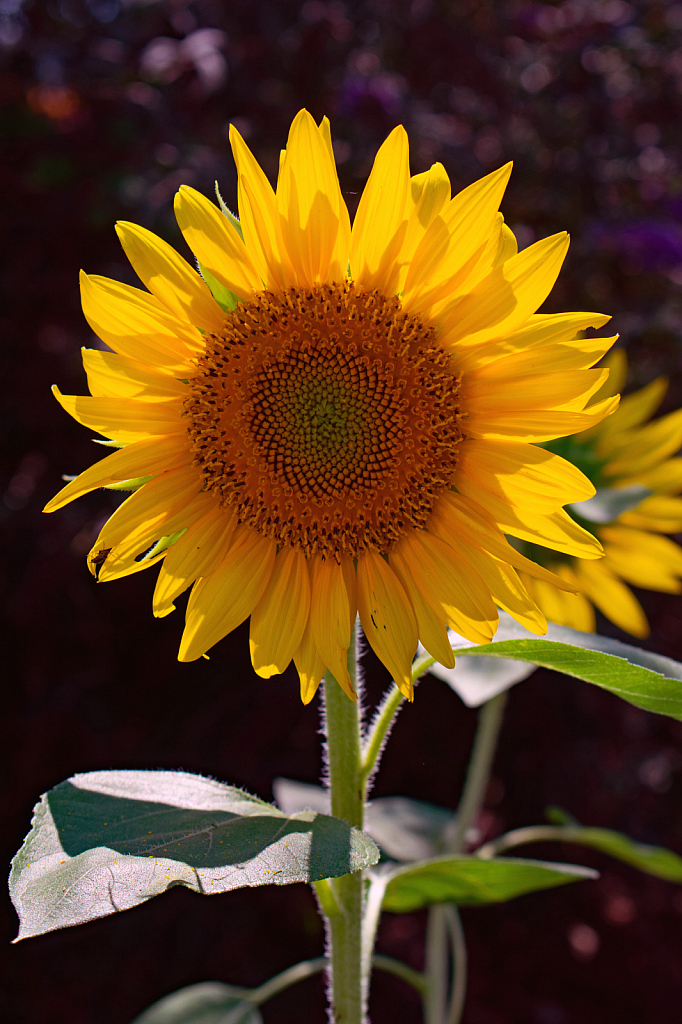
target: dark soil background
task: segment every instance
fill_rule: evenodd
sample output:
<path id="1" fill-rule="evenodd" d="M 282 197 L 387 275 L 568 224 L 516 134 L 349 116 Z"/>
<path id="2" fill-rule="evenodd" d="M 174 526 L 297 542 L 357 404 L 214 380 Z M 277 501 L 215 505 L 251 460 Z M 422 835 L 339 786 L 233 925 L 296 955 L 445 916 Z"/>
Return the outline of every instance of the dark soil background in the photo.
<path id="1" fill-rule="evenodd" d="M 502 209 L 523 245 L 565 227 L 573 233 L 573 247 L 548 309 L 598 309 L 610 313 L 630 354 L 632 388 L 663 372 L 673 380 L 665 410 L 682 402 L 680 331 L 682 323 L 682 3 L 569 0 L 553 4 L 505 0 L 368 0 L 358 3 L 189 0 L 0 0 L 0 101 L 2 193 L 8 256 L 0 308 L 3 397 L 0 508 L 3 559 L 0 581 L 4 611 L 3 859 L 7 862 L 23 839 L 38 794 L 73 773 L 102 768 L 182 767 L 238 784 L 267 799 L 277 774 L 316 782 L 320 764 L 317 706 L 301 707 L 293 672 L 265 683 L 250 671 L 246 626 L 214 650 L 210 662 L 176 663 L 182 611 L 160 622 L 151 617 L 152 572 L 97 588 L 83 559 L 100 525 L 118 501 L 100 491 L 47 518 L 39 511 L 67 473 L 80 472 L 101 453 L 49 395 L 53 381 L 69 394 L 85 391 L 78 349 L 94 342 L 79 308 L 77 269 L 134 282 L 112 229 L 115 219 L 136 220 L 181 246 L 172 214 L 172 194 L 183 181 L 210 193 L 217 178 L 228 203 L 235 204 L 235 176 L 226 133 L 233 120 L 272 175 L 293 114 L 305 104 L 317 118 L 330 114 L 343 191 L 353 206 L 381 140 L 400 121 L 409 131 L 415 173 L 441 159 L 458 188 L 512 157 L 516 168 Z M 602 877 L 492 908 L 464 911 L 472 970 L 464 1024 L 668 1024 L 679 1019 L 682 990 L 682 890 L 588 852 L 547 846 L 528 848 L 527 854 L 592 864 Z M 206 979 L 254 986 L 299 959 L 320 954 L 323 940 L 310 891 L 298 885 L 203 898 L 180 888 L 122 915 L 9 947 L 17 925 L 10 903 L 4 904 L 0 1017 L 13 1024 L 126 1024 L 148 1004 L 178 987 Z M 547 804 L 560 804 L 586 823 L 609 826 L 682 853 L 682 724 L 639 711 L 585 684 L 540 671 L 513 691 L 481 827 L 487 835 L 542 820 Z M 409 795 L 455 807 L 476 718 L 443 683 L 428 677 L 398 723 L 374 792 Z M 645 646 L 682 659 L 681 597 L 641 593 L 653 630 Z M 325 1020 L 323 982 L 316 978 L 279 996 L 263 1009 L 267 1024 Z M 385 916 L 378 948 L 421 968 L 425 915 Z M 420 1021 L 418 1001 L 401 981 L 377 973 L 372 994 L 373 1023 Z M 375 702 L 388 680 L 368 658 L 369 698 Z"/>

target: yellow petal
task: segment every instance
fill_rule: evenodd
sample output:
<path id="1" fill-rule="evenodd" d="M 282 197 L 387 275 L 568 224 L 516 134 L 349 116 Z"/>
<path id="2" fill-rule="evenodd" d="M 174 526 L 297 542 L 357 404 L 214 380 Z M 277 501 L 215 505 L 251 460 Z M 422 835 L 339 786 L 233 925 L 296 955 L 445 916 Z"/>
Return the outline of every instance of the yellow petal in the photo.
<path id="1" fill-rule="evenodd" d="M 547 631 L 547 621 L 541 609 L 533 599 L 515 570 L 509 565 L 495 561 L 500 578 L 499 582 L 494 576 L 490 578 L 491 593 L 497 605 L 509 614 L 528 630 L 538 635 L 544 635 Z M 562 591 L 562 598 L 569 598 L 574 596 Z"/>
<path id="2" fill-rule="evenodd" d="M 517 380 L 550 371 L 558 374 L 567 371 L 580 371 L 593 374 L 592 381 L 600 375 L 600 387 L 608 378 L 608 369 L 603 367 L 593 370 L 587 369 L 597 362 L 615 342 L 618 336 L 614 336 L 607 338 L 583 338 L 545 345 L 538 345 L 503 356 L 464 373 L 464 379 L 474 381 L 478 384 L 504 379 L 512 380 L 515 389 Z"/>
<path id="3" fill-rule="evenodd" d="M 132 223 L 119 221 L 116 226 L 117 233 L 128 258 L 143 283 L 156 298 L 175 316 L 209 332 L 219 331 L 224 323 L 224 314 L 213 298 L 207 285 L 200 276 L 170 245 L 147 229 Z"/>
<path id="4" fill-rule="evenodd" d="M 158 474 L 187 465 L 191 459 L 188 445 L 176 436 L 149 438 L 135 442 L 113 453 L 87 469 L 58 492 L 44 508 L 43 512 L 53 512 L 78 497 L 98 488 L 114 483 L 145 476 Z"/>
<path id="5" fill-rule="evenodd" d="M 646 530 L 664 533 L 676 533 L 682 531 L 682 498 L 664 495 L 652 495 L 644 500 L 633 509 L 619 516 L 618 522 L 624 525 Z"/>
<path id="6" fill-rule="evenodd" d="M 194 661 L 244 621 L 251 613 L 265 590 L 273 570 L 276 547 L 275 541 L 263 537 L 248 527 L 241 527 L 236 530 L 234 540 L 223 560 L 209 575 L 199 580 L 194 586 L 188 602 L 185 626 L 179 652 L 179 661 Z"/>
<path id="7" fill-rule="evenodd" d="M 643 638 L 649 635 L 649 627 L 644 611 L 632 592 L 603 562 L 584 562 L 579 567 L 577 573 L 581 588 L 599 610 L 618 627 L 638 638 Z"/>
<path id="8" fill-rule="evenodd" d="M 609 568 L 635 586 L 675 593 L 680 592 L 682 585 L 679 579 L 682 575 L 682 550 L 678 545 L 668 538 L 617 524 L 600 528 L 600 536 L 604 542 L 605 560 Z"/>
<path id="9" fill-rule="evenodd" d="M 597 538 L 581 527 L 562 509 L 548 514 L 536 512 L 531 509 L 512 506 L 505 500 L 479 486 L 466 475 L 458 473 L 455 483 L 460 492 L 471 499 L 489 513 L 503 532 L 512 536 L 582 558 L 598 558 L 602 556 L 602 548 Z M 519 568 L 525 568 L 515 563 L 510 556 L 505 560 Z"/>
<path id="10" fill-rule="evenodd" d="M 353 689 L 347 665 L 347 654 L 350 644 L 350 613 L 348 596 L 342 567 L 332 560 L 323 560 L 317 557 L 311 560 L 313 569 L 310 616 L 313 641 L 318 652 L 329 670 L 346 694 L 353 700 L 358 699 Z"/>
<path id="11" fill-rule="evenodd" d="M 338 211 L 339 221 L 337 239 L 329 271 L 329 280 L 334 281 L 341 281 L 347 278 L 347 270 L 350 258 L 351 227 L 349 212 L 341 191 L 337 176 L 335 176 L 336 183 L 338 190 Z M 335 165 L 335 160 L 331 136 L 330 124 L 328 118 L 324 117 L 320 124 L 319 129 L 330 154 L 330 158 Z"/>
<path id="12" fill-rule="evenodd" d="M 294 655 L 294 661 L 299 675 L 301 700 L 305 706 L 313 699 L 325 672 L 325 665 L 315 646 L 312 634 L 312 630 L 309 618 L 305 628 L 301 642 Z"/>
<path id="13" fill-rule="evenodd" d="M 452 520 L 448 521 L 446 517 L 434 515 L 428 520 L 429 532 L 442 540 L 451 547 L 463 564 L 470 567 L 482 580 L 496 604 L 512 615 L 515 619 L 535 633 L 546 633 L 547 627 L 544 617 L 526 591 L 510 565 L 497 561 L 475 544 L 464 539 L 464 531 L 460 529 L 456 532 L 451 529 Z"/>
<path id="14" fill-rule="evenodd" d="M 410 183 L 408 138 L 403 126 L 397 126 L 378 150 L 369 178 L 361 196 L 352 229 L 350 258 L 352 277 L 358 286 L 366 290 L 376 289 L 387 293 L 393 270 L 407 233 L 407 219 L 412 201 Z"/>
<path id="15" fill-rule="evenodd" d="M 169 314 L 153 296 L 115 281 L 85 274 L 82 270 L 80 276 L 82 306 L 85 317 L 93 331 L 114 351 L 163 369 L 179 377 L 185 378 L 192 375 L 196 368 L 195 358 L 204 346 L 198 331 Z"/>
<path id="16" fill-rule="evenodd" d="M 674 494 L 682 489 L 682 458 L 676 457 L 667 460 L 658 465 L 642 471 L 640 473 L 619 478 L 617 486 L 626 486 L 633 483 L 639 483 L 656 491 L 667 494 Z"/>
<path id="17" fill-rule="evenodd" d="M 457 293 L 465 294 L 470 291 L 493 270 L 517 254 L 518 249 L 514 233 L 505 225 L 503 215 L 499 212 L 496 217 L 490 234 L 486 243 L 479 251 L 471 265 L 458 276 L 458 283 L 455 289 Z M 453 296 L 449 295 L 446 299 L 451 300 Z"/>
<path id="18" fill-rule="evenodd" d="M 240 221 L 247 250 L 265 286 L 270 289 L 281 290 L 294 284 L 295 278 L 289 260 L 283 252 L 281 234 L 279 230 L 277 204 L 275 193 L 265 174 L 236 128 L 230 125 L 230 139 L 238 175 L 238 198 Z"/>
<path id="19" fill-rule="evenodd" d="M 400 257 L 401 263 L 408 263 L 412 258 L 417 247 L 430 225 L 450 201 L 451 195 L 451 187 L 449 178 L 442 164 L 434 163 L 429 170 L 411 178 L 411 192 L 413 207 L 409 221 L 405 240 Z"/>
<path id="20" fill-rule="evenodd" d="M 499 206 L 511 172 L 511 164 L 507 164 L 464 189 L 453 198 L 432 221 L 414 255 L 407 275 L 403 296 L 403 306 L 411 314 L 426 313 L 445 298 L 453 295 L 456 280 L 477 251 L 484 248 L 489 234 L 493 230 Z"/>
<path id="21" fill-rule="evenodd" d="M 567 234 L 563 232 L 538 242 L 519 253 L 494 270 L 468 294 L 453 304 L 452 311 L 444 318 L 441 342 L 445 347 L 464 343 L 471 345 L 495 339 L 522 326 L 543 302 L 553 287 L 566 254 L 569 242 Z"/>
<path id="22" fill-rule="evenodd" d="M 191 187 L 182 185 L 175 198 L 175 213 L 178 224 L 188 245 L 199 261 L 215 279 L 244 301 L 262 287 L 261 280 L 237 231 L 212 202 Z"/>
<path id="23" fill-rule="evenodd" d="M 496 414 L 489 412 L 472 411 L 465 421 L 467 434 L 475 438 L 522 441 L 527 442 L 542 442 L 587 429 L 610 415 L 618 406 L 618 396 L 604 400 L 581 411 L 551 410 L 529 410 L 522 416 L 513 416 L 508 413 Z"/>
<path id="24" fill-rule="evenodd" d="M 453 668 L 455 664 L 455 656 L 450 643 L 445 623 L 432 609 L 425 600 L 411 576 L 403 571 L 406 563 L 399 558 L 395 560 L 391 552 L 388 562 L 400 581 L 413 609 L 417 622 L 419 639 L 426 651 L 447 668 Z"/>
<path id="25" fill-rule="evenodd" d="M 188 393 L 187 385 L 169 374 L 150 367 L 149 365 L 122 355 L 97 349 L 82 348 L 83 363 L 88 379 L 88 385 L 92 395 L 98 397 L 139 398 L 149 402 L 159 402 L 174 399 L 184 400 Z"/>
<path id="26" fill-rule="evenodd" d="M 467 439 L 461 445 L 458 454 L 458 472 L 465 474 L 487 490 L 518 505 L 526 505 L 538 511 L 552 511 L 567 504 L 586 500 L 595 495 L 595 488 L 586 476 L 570 462 L 546 450 L 523 442 L 491 440 Z"/>
<path id="27" fill-rule="evenodd" d="M 416 652 L 418 639 L 417 622 L 409 600 L 398 578 L 388 564 L 377 552 L 370 549 L 358 556 L 357 574 L 358 608 L 365 636 L 378 657 L 387 668 L 401 691 L 409 700 L 413 700 L 413 686 L 411 678 L 411 665 Z"/>
<path id="28" fill-rule="evenodd" d="M 195 498 L 200 495 L 203 481 L 199 473 L 183 466 L 181 469 L 167 471 L 147 482 L 125 500 L 105 523 L 92 549 L 94 553 L 103 550 L 115 549 L 123 544 L 127 549 L 135 546 L 137 550 L 145 550 L 145 546 L 174 531 L 165 527 Z M 216 499 L 209 499 L 217 505 Z"/>
<path id="29" fill-rule="evenodd" d="M 152 436 L 176 434 L 186 437 L 187 427 L 182 415 L 182 405 L 178 403 L 143 402 L 135 399 L 106 398 L 62 395 L 55 384 L 52 389 L 54 395 L 65 410 L 80 423 L 99 433 L 123 443 L 132 442 Z"/>
<path id="30" fill-rule="evenodd" d="M 425 531 L 412 530 L 406 533 L 391 552 L 391 563 L 396 566 L 402 576 L 411 576 L 424 598 L 438 616 L 457 633 L 477 643 L 486 643 L 490 641 L 497 627 L 498 615 L 488 589 L 478 575 L 462 560 L 458 558 L 456 552 L 440 539 Z"/>
<path id="31" fill-rule="evenodd" d="M 608 374 L 608 369 L 588 369 L 559 372 L 553 369 L 549 372 L 494 376 L 472 373 L 463 375 L 460 394 L 462 408 L 467 410 L 469 417 L 489 414 L 502 416 L 507 413 L 512 420 L 525 410 L 552 410 L 570 405 L 572 411 L 581 411 L 592 394 L 601 386 Z"/>
<path id="32" fill-rule="evenodd" d="M 609 397 L 621 392 L 625 387 L 627 376 L 627 355 L 623 348 L 612 349 L 604 361 L 604 365 L 608 367 L 610 372 L 608 383 L 604 387 L 599 397 Z"/>
<path id="33" fill-rule="evenodd" d="M 682 445 L 682 408 L 643 426 L 621 434 L 619 439 L 617 457 L 609 460 L 602 470 L 606 476 L 612 477 L 624 474 L 631 476 L 646 470 L 679 450 Z M 600 437 L 596 446 L 597 454 L 602 454 L 602 441 Z M 609 440 L 605 439 L 603 446 L 607 449 L 603 454 L 608 455 Z"/>
<path id="34" fill-rule="evenodd" d="M 168 550 L 159 574 L 153 597 L 153 614 L 157 617 L 163 617 L 173 611 L 175 599 L 199 578 L 209 575 L 215 566 L 220 564 L 231 542 L 236 524 L 236 517 L 228 511 L 215 507 L 208 514 L 190 526 L 186 531 Z"/>
<path id="35" fill-rule="evenodd" d="M 277 191 L 277 201 L 283 242 L 298 279 L 299 285 L 312 285 L 327 280 L 339 230 L 339 201 L 340 193 L 333 156 L 313 118 L 306 110 L 301 110 L 292 123 L 287 144 L 286 157 L 279 176 Z"/>
<path id="36" fill-rule="evenodd" d="M 639 426 L 653 415 L 660 405 L 668 389 L 668 378 L 660 377 L 635 393 L 621 397 L 619 408 L 604 426 L 600 432 L 600 451 L 606 452 L 618 449 L 621 441 L 621 432 L 630 430 Z M 609 441 L 605 440 L 608 434 Z"/>
<path id="37" fill-rule="evenodd" d="M 305 558 L 302 551 L 289 547 L 281 550 L 276 557 L 273 573 L 265 592 L 251 614 L 250 629 L 250 649 L 253 668 L 260 677 L 268 678 L 285 670 L 300 645 L 310 612 L 310 580 Z"/>
<path id="38" fill-rule="evenodd" d="M 574 350 L 582 352 L 588 357 L 594 353 L 594 359 L 588 359 L 581 365 L 590 366 L 610 347 L 606 343 L 602 349 L 602 338 L 575 338 L 576 334 L 589 327 L 600 328 L 609 320 L 609 316 L 596 313 L 569 313 L 534 315 L 520 328 L 495 340 L 455 349 L 453 353 L 456 369 L 464 372 L 491 364 L 493 371 L 500 361 L 508 356 L 529 353 L 538 347 L 550 352 L 558 345 L 569 344 Z"/>
<path id="39" fill-rule="evenodd" d="M 595 632 L 595 617 L 593 607 L 582 593 L 573 593 L 561 592 L 545 581 L 531 578 L 521 573 L 522 580 L 549 621 L 565 626 L 588 632 Z M 562 565 L 553 568 L 575 587 L 580 585 L 575 573 Z"/>
<path id="40" fill-rule="evenodd" d="M 511 546 L 491 515 L 482 506 L 471 499 L 450 491 L 443 494 L 435 506 L 432 516 L 428 523 L 430 530 L 432 523 L 438 524 L 434 528 L 440 531 L 445 530 L 445 537 L 450 545 L 456 548 L 461 540 L 493 555 L 495 559 L 542 579 L 561 589 L 569 586 L 547 569 L 534 563 Z"/>

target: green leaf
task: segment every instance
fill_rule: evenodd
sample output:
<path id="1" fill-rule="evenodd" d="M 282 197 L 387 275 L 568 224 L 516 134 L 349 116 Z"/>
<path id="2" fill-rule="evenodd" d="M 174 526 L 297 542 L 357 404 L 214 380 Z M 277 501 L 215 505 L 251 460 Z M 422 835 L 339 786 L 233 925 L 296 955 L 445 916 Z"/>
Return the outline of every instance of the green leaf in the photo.
<path id="1" fill-rule="evenodd" d="M 622 833 L 612 830 L 596 827 L 582 826 L 567 812 L 562 809 L 553 807 L 547 809 L 546 814 L 549 820 L 561 825 L 561 834 L 552 837 L 560 841 L 573 842 L 591 847 L 629 864 L 646 873 L 677 883 L 682 883 L 682 857 L 667 849 L 637 842 Z"/>
<path id="2" fill-rule="evenodd" d="M 554 670 L 594 684 L 641 708 L 682 720 L 682 664 L 673 660 L 609 638 L 550 624 L 546 638 L 539 639 L 512 620 L 510 616 L 500 612 L 500 625 L 495 642 L 480 646 L 463 639 L 452 640 L 453 649 L 458 655 L 511 658 Z"/>
<path id="3" fill-rule="evenodd" d="M 263 1018 L 256 1006 L 243 998 L 243 990 L 216 982 L 206 982 L 187 987 L 171 994 L 156 1002 L 135 1019 L 131 1024 L 262 1024 Z"/>
<path id="4" fill-rule="evenodd" d="M 421 862 L 394 871 L 387 885 L 382 909 L 395 912 L 409 912 L 429 905 L 450 902 L 460 905 L 475 905 L 502 902 L 526 893 L 550 888 L 580 879 L 593 879 L 599 876 L 597 872 L 580 866 L 523 859 L 501 858 L 484 860 L 469 856 L 455 856 L 451 855 Z"/>
<path id="5" fill-rule="evenodd" d="M 289 816 L 273 806 L 234 787 L 188 773 L 164 771 L 103 771 L 77 775 L 50 790 L 36 806 L 32 829 L 13 862 L 9 889 L 20 919 L 19 939 L 77 924 L 135 906 L 177 884 L 204 894 L 215 894 L 246 886 L 307 882 L 357 871 L 378 862 L 379 852 L 371 838 L 336 818 L 308 810 Z"/>
<path id="6" fill-rule="evenodd" d="M 206 282 L 210 290 L 213 297 L 223 311 L 230 314 L 241 300 L 234 293 L 221 283 L 199 262 L 198 265 L 200 273 Z"/>
<path id="7" fill-rule="evenodd" d="M 425 802 L 399 796 L 375 799 L 366 804 L 364 830 L 390 858 L 401 861 L 417 861 L 446 852 L 456 821 L 456 815 L 450 810 Z M 291 814 L 304 809 L 312 809 L 322 813 L 329 813 L 329 793 L 321 787 L 279 777 L 273 781 L 273 792 L 278 806 L 287 813 Z"/>

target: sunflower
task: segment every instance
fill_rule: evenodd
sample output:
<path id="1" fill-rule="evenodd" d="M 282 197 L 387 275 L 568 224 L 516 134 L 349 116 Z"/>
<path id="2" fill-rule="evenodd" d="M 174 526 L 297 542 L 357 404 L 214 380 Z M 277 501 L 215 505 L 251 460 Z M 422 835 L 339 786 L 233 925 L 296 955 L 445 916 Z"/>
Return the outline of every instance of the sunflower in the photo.
<path id="1" fill-rule="evenodd" d="M 161 563 L 153 600 L 154 615 L 166 616 L 181 593 L 191 586 L 179 658 L 194 661 L 250 616 L 251 663 L 262 678 L 283 672 L 293 658 L 307 703 L 328 669 L 351 699 L 355 696 L 345 660 L 358 612 L 367 640 L 408 698 L 412 696 L 410 666 L 419 641 L 443 665 L 455 664 L 446 627 L 479 643 L 492 640 L 500 606 L 537 634 L 546 631 L 546 620 L 516 570 L 570 591 L 574 586 L 521 555 L 505 538 L 510 535 L 589 560 L 602 556 L 599 541 L 561 508 L 592 496 L 595 488 L 570 462 L 533 444 L 594 426 L 618 406 L 612 396 L 586 407 L 608 372 L 592 368 L 615 339 L 575 338 L 584 328 L 602 326 L 609 317 L 591 313 L 535 315 L 557 278 L 569 241 L 562 232 L 520 252 L 498 209 L 511 168 L 507 164 L 453 197 L 442 165 L 410 177 L 407 134 L 398 126 L 380 148 L 352 225 L 337 179 L 327 118 L 319 125 L 303 110 L 293 120 L 275 191 L 235 128 L 230 135 L 237 168 L 239 219 L 186 185 L 176 195 L 177 222 L 197 261 L 199 273 L 158 237 L 131 223 L 117 225 L 120 241 L 146 291 L 100 277 L 81 275 L 84 316 L 108 350 L 83 350 L 91 397 L 55 395 L 68 413 L 119 449 L 72 481 L 46 507 L 50 511 L 97 487 L 116 485 L 133 491 L 105 524 L 88 558 L 99 580 L 112 580 Z"/>
<path id="2" fill-rule="evenodd" d="M 575 587 L 577 593 L 560 592 L 542 580 L 522 574 L 526 587 L 551 621 L 589 632 L 595 631 L 595 607 L 622 630 L 642 639 L 649 634 L 649 625 L 643 609 L 628 585 L 670 593 L 682 593 L 682 548 L 663 534 L 682 532 L 682 457 L 669 457 L 682 448 L 682 410 L 677 410 L 649 423 L 667 393 L 668 379 L 661 377 L 621 400 L 619 409 L 608 420 L 576 436 L 547 443 L 545 447 L 569 458 L 586 473 L 598 490 L 598 497 L 570 509 L 571 515 L 601 541 L 606 555 L 599 562 L 539 556 L 542 562 Z M 596 397 L 601 400 L 624 386 L 627 375 L 627 358 L 623 349 L 615 349 L 606 360 L 611 375 Z"/>

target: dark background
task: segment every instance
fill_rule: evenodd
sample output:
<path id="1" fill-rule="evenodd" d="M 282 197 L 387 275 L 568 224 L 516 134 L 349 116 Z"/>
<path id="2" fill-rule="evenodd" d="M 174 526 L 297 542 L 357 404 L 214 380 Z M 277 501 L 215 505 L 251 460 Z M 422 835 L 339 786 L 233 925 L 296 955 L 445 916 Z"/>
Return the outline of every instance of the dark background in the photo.
<path id="1" fill-rule="evenodd" d="M 673 382 L 665 410 L 682 401 L 680 353 L 682 262 L 682 4 L 576 0 L 556 4 L 482 0 L 342 3 L 247 0 L 94 0 L 0 1 L 0 101 L 2 193 L 8 257 L 0 311 L 3 396 L 1 494 L 4 703 L 3 848 L 6 862 L 22 841 L 38 794 L 75 772 L 110 767 L 182 767 L 238 784 L 268 799 L 276 774 L 316 782 L 321 758 L 316 704 L 302 708 L 294 673 L 265 682 L 249 668 L 246 626 L 216 648 L 208 662 L 176 663 L 182 612 L 158 622 L 151 617 L 152 572 L 97 588 L 83 558 L 117 496 L 99 491 L 47 518 L 39 511 L 67 473 L 79 472 L 100 455 L 84 430 L 63 414 L 48 392 L 54 381 L 68 394 L 85 391 L 78 348 L 94 342 L 78 306 L 77 269 L 134 282 L 112 229 L 115 219 L 137 220 L 180 246 L 171 199 L 181 182 L 211 193 L 216 177 L 230 206 L 235 204 L 235 174 L 226 138 L 233 120 L 272 176 L 293 114 L 302 106 L 331 117 L 342 187 L 352 209 L 382 138 L 400 121 L 409 131 L 415 173 L 441 159 L 458 188 L 512 157 L 516 167 L 502 210 L 523 245 L 565 227 L 573 233 L 572 249 L 547 309 L 595 309 L 611 313 L 630 355 L 630 388 L 664 372 Z M 465 1024 L 667 1024 L 679 1018 L 682 995 L 682 890 L 583 850 L 537 846 L 526 852 L 596 865 L 602 878 L 463 914 L 472 963 Z M 0 983 L 0 1016 L 16 1024 L 126 1024 L 150 1002 L 183 985 L 209 979 L 254 986 L 299 959 L 320 954 L 323 940 L 310 891 L 296 886 L 239 892 L 207 899 L 179 889 L 125 914 L 9 947 L 17 925 L 8 902 L 2 922 L 4 979 Z M 486 835 L 542 820 L 544 806 L 561 804 L 586 823 L 606 825 L 682 852 L 682 725 L 633 708 L 585 684 L 540 671 L 513 691 L 481 828 Z M 374 791 L 456 805 L 476 718 L 443 683 L 427 677 L 397 726 Z M 323 982 L 317 978 L 280 995 L 263 1009 L 267 1024 L 325 1021 Z M 641 593 L 653 627 L 647 647 L 681 659 L 680 597 Z M 416 996 L 399 980 L 377 973 L 372 995 L 372 1021 L 415 1023 L 421 1018 Z M 421 968 L 425 914 L 385 917 L 378 948 Z M 376 701 L 387 679 L 368 658 L 369 698 Z"/>

